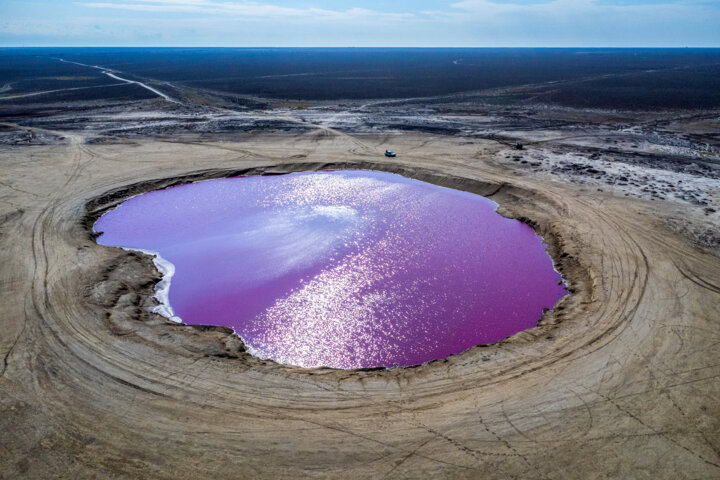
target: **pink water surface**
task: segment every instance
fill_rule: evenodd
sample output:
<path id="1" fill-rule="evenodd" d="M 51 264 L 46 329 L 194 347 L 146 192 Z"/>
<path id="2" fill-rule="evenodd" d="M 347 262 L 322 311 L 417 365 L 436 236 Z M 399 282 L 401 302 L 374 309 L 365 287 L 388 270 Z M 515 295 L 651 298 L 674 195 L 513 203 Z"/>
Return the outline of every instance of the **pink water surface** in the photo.
<path id="1" fill-rule="evenodd" d="M 233 328 L 254 355 L 304 367 L 366 368 L 416 365 L 462 352 L 475 345 L 492 343 L 535 326 L 546 308 L 551 309 L 566 292 L 543 243 L 528 225 L 497 215 L 494 202 L 473 194 L 444 188 L 392 174 L 367 171 L 335 171 L 205 181 L 147 193 L 130 199 L 100 218 L 95 225 L 99 244 L 154 251 L 176 267 L 168 297 L 175 314 L 188 324 L 219 325 Z"/>

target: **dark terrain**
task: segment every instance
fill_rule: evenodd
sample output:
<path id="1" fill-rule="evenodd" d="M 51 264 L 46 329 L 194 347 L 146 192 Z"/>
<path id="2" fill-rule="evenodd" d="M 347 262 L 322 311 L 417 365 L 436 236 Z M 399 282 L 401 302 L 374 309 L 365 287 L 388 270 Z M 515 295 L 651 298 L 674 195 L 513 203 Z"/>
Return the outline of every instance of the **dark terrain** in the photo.
<path id="1" fill-rule="evenodd" d="M 534 85 L 530 91 L 507 96 L 495 102 L 515 104 L 533 102 L 566 106 L 616 109 L 659 108 L 720 108 L 720 51 L 711 49 L 367 49 L 70 49 L 0 49 L 0 84 L 9 85 L 13 94 L 86 87 L 119 83 L 81 65 L 59 62 L 58 58 L 89 65 L 97 65 L 123 72 L 132 80 L 151 79 L 172 93 L 174 89 L 193 88 L 229 94 L 304 100 L 375 99 L 425 97 L 524 85 Z M 108 88 L 79 98 L 96 99 L 114 99 L 119 95 Z"/>

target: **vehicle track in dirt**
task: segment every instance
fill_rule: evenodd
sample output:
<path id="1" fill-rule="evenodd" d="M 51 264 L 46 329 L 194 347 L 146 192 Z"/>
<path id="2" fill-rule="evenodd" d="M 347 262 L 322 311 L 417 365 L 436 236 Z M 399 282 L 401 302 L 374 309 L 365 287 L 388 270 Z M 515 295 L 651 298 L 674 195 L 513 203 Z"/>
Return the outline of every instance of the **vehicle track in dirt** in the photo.
<path id="1" fill-rule="evenodd" d="M 387 135 L 352 137 L 321 129 L 303 133 L 247 136 L 242 142 L 189 143 L 152 141 L 88 146 L 79 134 L 64 145 L 19 147 L 0 154 L 6 168 L 0 175 L 4 202 L 0 205 L 0 299 L 4 310 L 0 348 L 0 474 L 9 477 L 194 478 L 213 475 L 229 478 L 414 478 L 432 476 L 443 478 L 709 478 L 720 475 L 720 322 L 720 258 L 701 252 L 655 220 L 665 203 L 633 200 L 516 172 L 477 152 L 499 150 L 496 142 L 481 140 L 465 146 L 460 138 L 416 134 L 391 137 L 396 149 L 406 153 L 391 161 L 370 152 L 390 139 Z M 448 359 L 413 368 L 368 371 L 304 370 L 250 357 L 227 328 L 179 326 L 151 313 L 153 288 L 159 277 L 148 256 L 97 245 L 89 229 L 92 219 L 128 196 L 181 182 L 239 174 L 251 175 L 323 168 L 374 168 L 487 195 L 499 204 L 501 213 L 530 223 L 548 242 L 550 252 L 574 292 L 541 320 L 539 326 L 493 346 L 480 346 Z"/>

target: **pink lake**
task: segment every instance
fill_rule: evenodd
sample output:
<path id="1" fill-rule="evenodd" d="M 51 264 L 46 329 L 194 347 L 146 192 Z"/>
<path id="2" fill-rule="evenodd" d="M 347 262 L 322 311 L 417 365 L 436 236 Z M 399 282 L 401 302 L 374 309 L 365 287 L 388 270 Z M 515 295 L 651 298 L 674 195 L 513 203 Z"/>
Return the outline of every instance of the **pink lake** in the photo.
<path id="1" fill-rule="evenodd" d="M 370 171 L 334 171 L 208 180 L 135 196 L 101 217 L 94 226 L 100 244 L 154 252 L 175 267 L 167 297 L 176 319 L 188 324 L 219 325 L 233 328 L 253 355 L 301 367 L 357 368 L 411 366 L 454 355 L 480 344 L 491 344 L 536 325 L 546 309 L 551 309 L 567 293 L 541 238 L 526 224 L 497 215 L 495 203 L 481 196 L 437 186 L 393 174 Z"/>

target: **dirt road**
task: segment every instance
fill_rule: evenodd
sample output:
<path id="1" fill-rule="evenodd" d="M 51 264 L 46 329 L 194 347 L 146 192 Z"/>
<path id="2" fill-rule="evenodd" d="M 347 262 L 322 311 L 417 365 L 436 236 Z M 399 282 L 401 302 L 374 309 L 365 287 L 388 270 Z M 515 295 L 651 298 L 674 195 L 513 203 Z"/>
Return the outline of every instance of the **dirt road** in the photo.
<path id="1" fill-rule="evenodd" d="M 701 479 L 720 478 L 720 258 L 701 252 L 659 222 L 666 204 L 638 200 L 524 174 L 499 162 L 493 154 L 504 147 L 493 142 L 415 134 L 356 138 L 322 130 L 309 133 L 247 136 L 235 142 L 195 143 L 143 141 L 101 145 L 85 145 L 81 136 L 68 137 L 65 145 L 11 147 L 0 152 L 0 330 L 0 478 L 486 478 L 595 478 Z M 456 357 L 415 368 L 373 371 L 303 370 L 258 360 L 242 352 L 242 343 L 225 329 L 174 325 L 149 311 L 157 275 L 148 256 L 96 245 L 88 227 L 98 215 L 130 195 L 176 182 L 227 175 L 344 167 L 381 169 L 491 196 L 503 214 L 527 220 L 547 239 L 552 255 L 574 292 L 536 328 L 494 346 L 477 347 Z M 400 156 L 390 163 L 380 156 L 390 140 Z"/>

